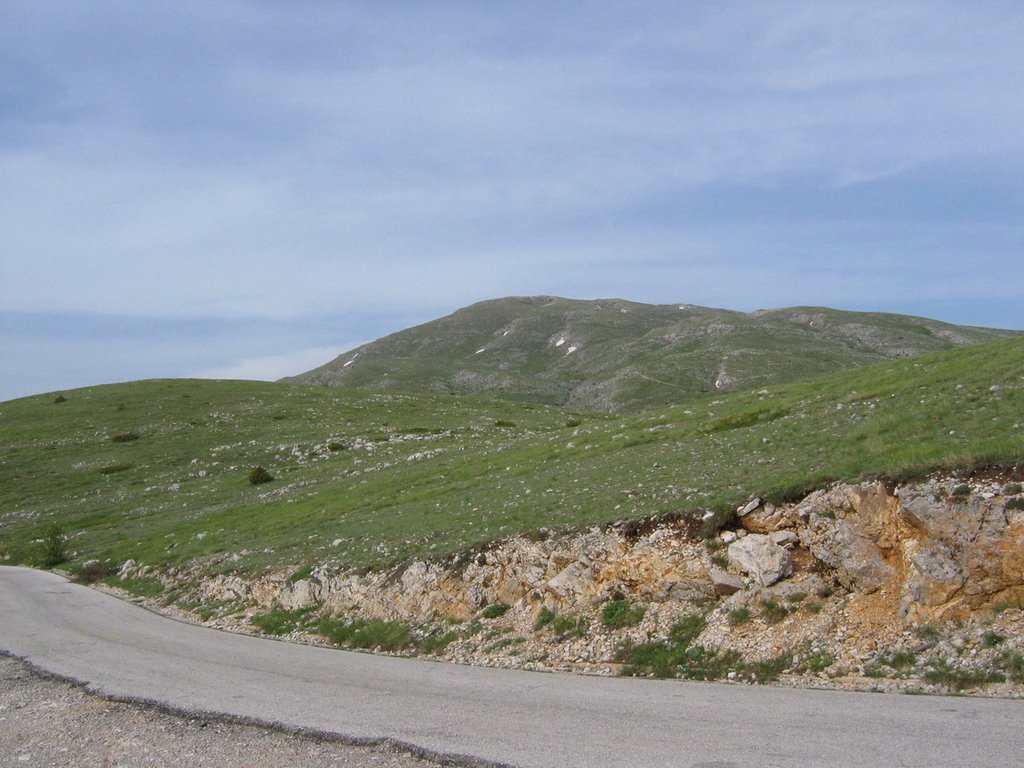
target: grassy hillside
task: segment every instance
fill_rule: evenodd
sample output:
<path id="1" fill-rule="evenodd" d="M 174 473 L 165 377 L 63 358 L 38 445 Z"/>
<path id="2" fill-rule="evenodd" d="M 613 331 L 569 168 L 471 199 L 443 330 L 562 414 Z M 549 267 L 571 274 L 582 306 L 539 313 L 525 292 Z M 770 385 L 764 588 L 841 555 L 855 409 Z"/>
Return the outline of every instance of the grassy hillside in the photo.
<path id="1" fill-rule="evenodd" d="M 30 560 L 48 523 L 59 522 L 78 561 L 97 557 L 167 565 L 219 554 L 217 569 L 249 571 L 327 561 L 365 569 L 417 558 L 448 556 L 517 532 L 585 525 L 666 512 L 725 508 L 756 494 L 790 496 L 829 480 L 920 473 L 931 469 L 1024 461 L 1024 340 L 1017 339 L 895 361 L 756 391 L 704 395 L 680 406 L 632 417 L 576 412 L 540 405 L 241 382 L 157 381 L 108 386 L 0 403 L 0 556 L 10 563 Z M 248 482 L 252 467 L 263 465 L 276 479 L 257 486 Z"/>
<path id="2" fill-rule="evenodd" d="M 435 321 L 388 336 L 343 355 L 323 367 L 294 378 L 290 382 L 401 391 L 457 393 L 572 406 L 592 410 L 628 412 L 681 403 L 698 394 L 767 386 L 867 364 L 1011 336 L 1014 332 L 961 327 L 908 316 L 877 313 L 855 313 L 819 308 L 796 308 L 745 313 L 683 305 L 647 305 L 619 300 L 579 301 L 549 297 L 531 297 L 482 302 Z"/>

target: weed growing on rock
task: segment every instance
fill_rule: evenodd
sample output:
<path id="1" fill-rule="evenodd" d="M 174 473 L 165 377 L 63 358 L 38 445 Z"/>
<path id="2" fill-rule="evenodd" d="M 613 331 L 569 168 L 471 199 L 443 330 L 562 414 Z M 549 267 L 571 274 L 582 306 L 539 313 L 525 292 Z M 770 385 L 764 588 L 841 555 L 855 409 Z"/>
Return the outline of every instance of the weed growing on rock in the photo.
<path id="1" fill-rule="evenodd" d="M 319 620 L 315 626 L 316 631 L 334 644 L 357 649 L 378 649 L 391 652 L 406 650 L 415 645 L 415 638 L 411 627 L 404 622 L 373 619 L 358 619 L 346 620 L 334 617 L 326 617 Z"/>
<path id="2" fill-rule="evenodd" d="M 250 623 L 262 630 L 264 633 L 277 636 L 289 634 L 300 629 L 309 629 L 310 623 L 312 608 L 305 608 L 293 610 L 276 609 L 264 614 L 257 615 L 250 617 Z"/>
<path id="3" fill-rule="evenodd" d="M 727 615 L 727 619 L 730 625 L 737 626 L 747 623 L 751 619 L 752 613 L 749 607 L 746 606 L 743 606 L 730 610 Z"/>
<path id="4" fill-rule="evenodd" d="M 481 616 L 486 619 L 495 619 L 501 617 L 509 610 L 510 606 L 503 603 L 496 603 L 486 606 L 481 612 Z"/>
<path id="5" fill-rule="evenodd" d="M 602 609 L 601 621 L 605 626 L 616 629 L 637 625 L 642 619 L 646 609 L 641 605 L 633 605 L 628 599 L 619 599 L 607 602 Z"/>
<path id="6" fill-rule="evenodd" d="M 779 623 L 788 616 L 789 610 L 781 604 L 773 600 L 769 599 L 764 601 L 761 611 L 761 617 L 767 624 L 772 625 Z"/>

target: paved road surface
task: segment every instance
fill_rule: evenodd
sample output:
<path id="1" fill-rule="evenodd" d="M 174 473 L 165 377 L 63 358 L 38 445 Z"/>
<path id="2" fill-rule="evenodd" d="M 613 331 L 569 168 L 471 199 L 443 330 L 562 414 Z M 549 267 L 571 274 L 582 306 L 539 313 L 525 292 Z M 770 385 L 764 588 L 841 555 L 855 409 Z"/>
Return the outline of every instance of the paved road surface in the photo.
<path id="1" fill-rule="evenodd" d="M 793 766 L 1021 766 L 1024 762 L 1024 703 L 1017 701 L 874 694 L 587 677 L 478 668 L 344 652 L 230 634 L 177 622 L 48 573 L 0 566 L 0 648 L 54 673 L 88 683 L 91 689 L 109 696 L 150 700 L 180 710 L 224 714 L 336 734 L 353 739 L 387 739 L 435 753 L 516 766 L 676 766 L 710 768 Z"/>

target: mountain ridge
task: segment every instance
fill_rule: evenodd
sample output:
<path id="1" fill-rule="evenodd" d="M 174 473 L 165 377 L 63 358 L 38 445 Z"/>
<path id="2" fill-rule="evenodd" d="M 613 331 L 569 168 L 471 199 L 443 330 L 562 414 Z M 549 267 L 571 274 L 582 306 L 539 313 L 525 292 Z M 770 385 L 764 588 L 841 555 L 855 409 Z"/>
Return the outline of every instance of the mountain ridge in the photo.
<path id="1" fill-rule="evenodd" d="M 678 403 L 702 393 L 759 387 L 876 362 L 1020 335 L 1019 331 L 962 326 L 920 317 L 803 306 L 745 312 L 680 303 L 657 305 L 618 299 L 579 300 L 553 296 L 523 296 L 480 301 L 444 316 L 362 345 L 313 370 L 282 380 L 287 382 L 398 391 L 426 391 L 476 395 L 602 411 L 629 412 Z"/>

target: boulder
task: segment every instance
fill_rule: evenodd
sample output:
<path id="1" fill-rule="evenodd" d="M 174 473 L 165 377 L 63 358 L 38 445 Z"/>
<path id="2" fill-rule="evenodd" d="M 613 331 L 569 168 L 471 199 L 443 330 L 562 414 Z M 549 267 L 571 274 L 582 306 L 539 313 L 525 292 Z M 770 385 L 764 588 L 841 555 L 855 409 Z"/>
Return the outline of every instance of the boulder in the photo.
<path id="1" fill-rule="evenodd" d="M 709 571 L 709 575 L 713 585 L 716 596 L 722 597 L 731 595 L 743 589 L 745 585 L 743 580 L 739 577 L 725 570 L 712 566 Z"/>
<path id="2" fill-rule="evenodd" d="M 729 545 L 728 554 L 730 564 L 746 573 L 760 585 L 768 586 L 792 574 L 793 570 L 792 558 L 787 550 L 772 541 L 766 534 L 751 534 Z"/>

